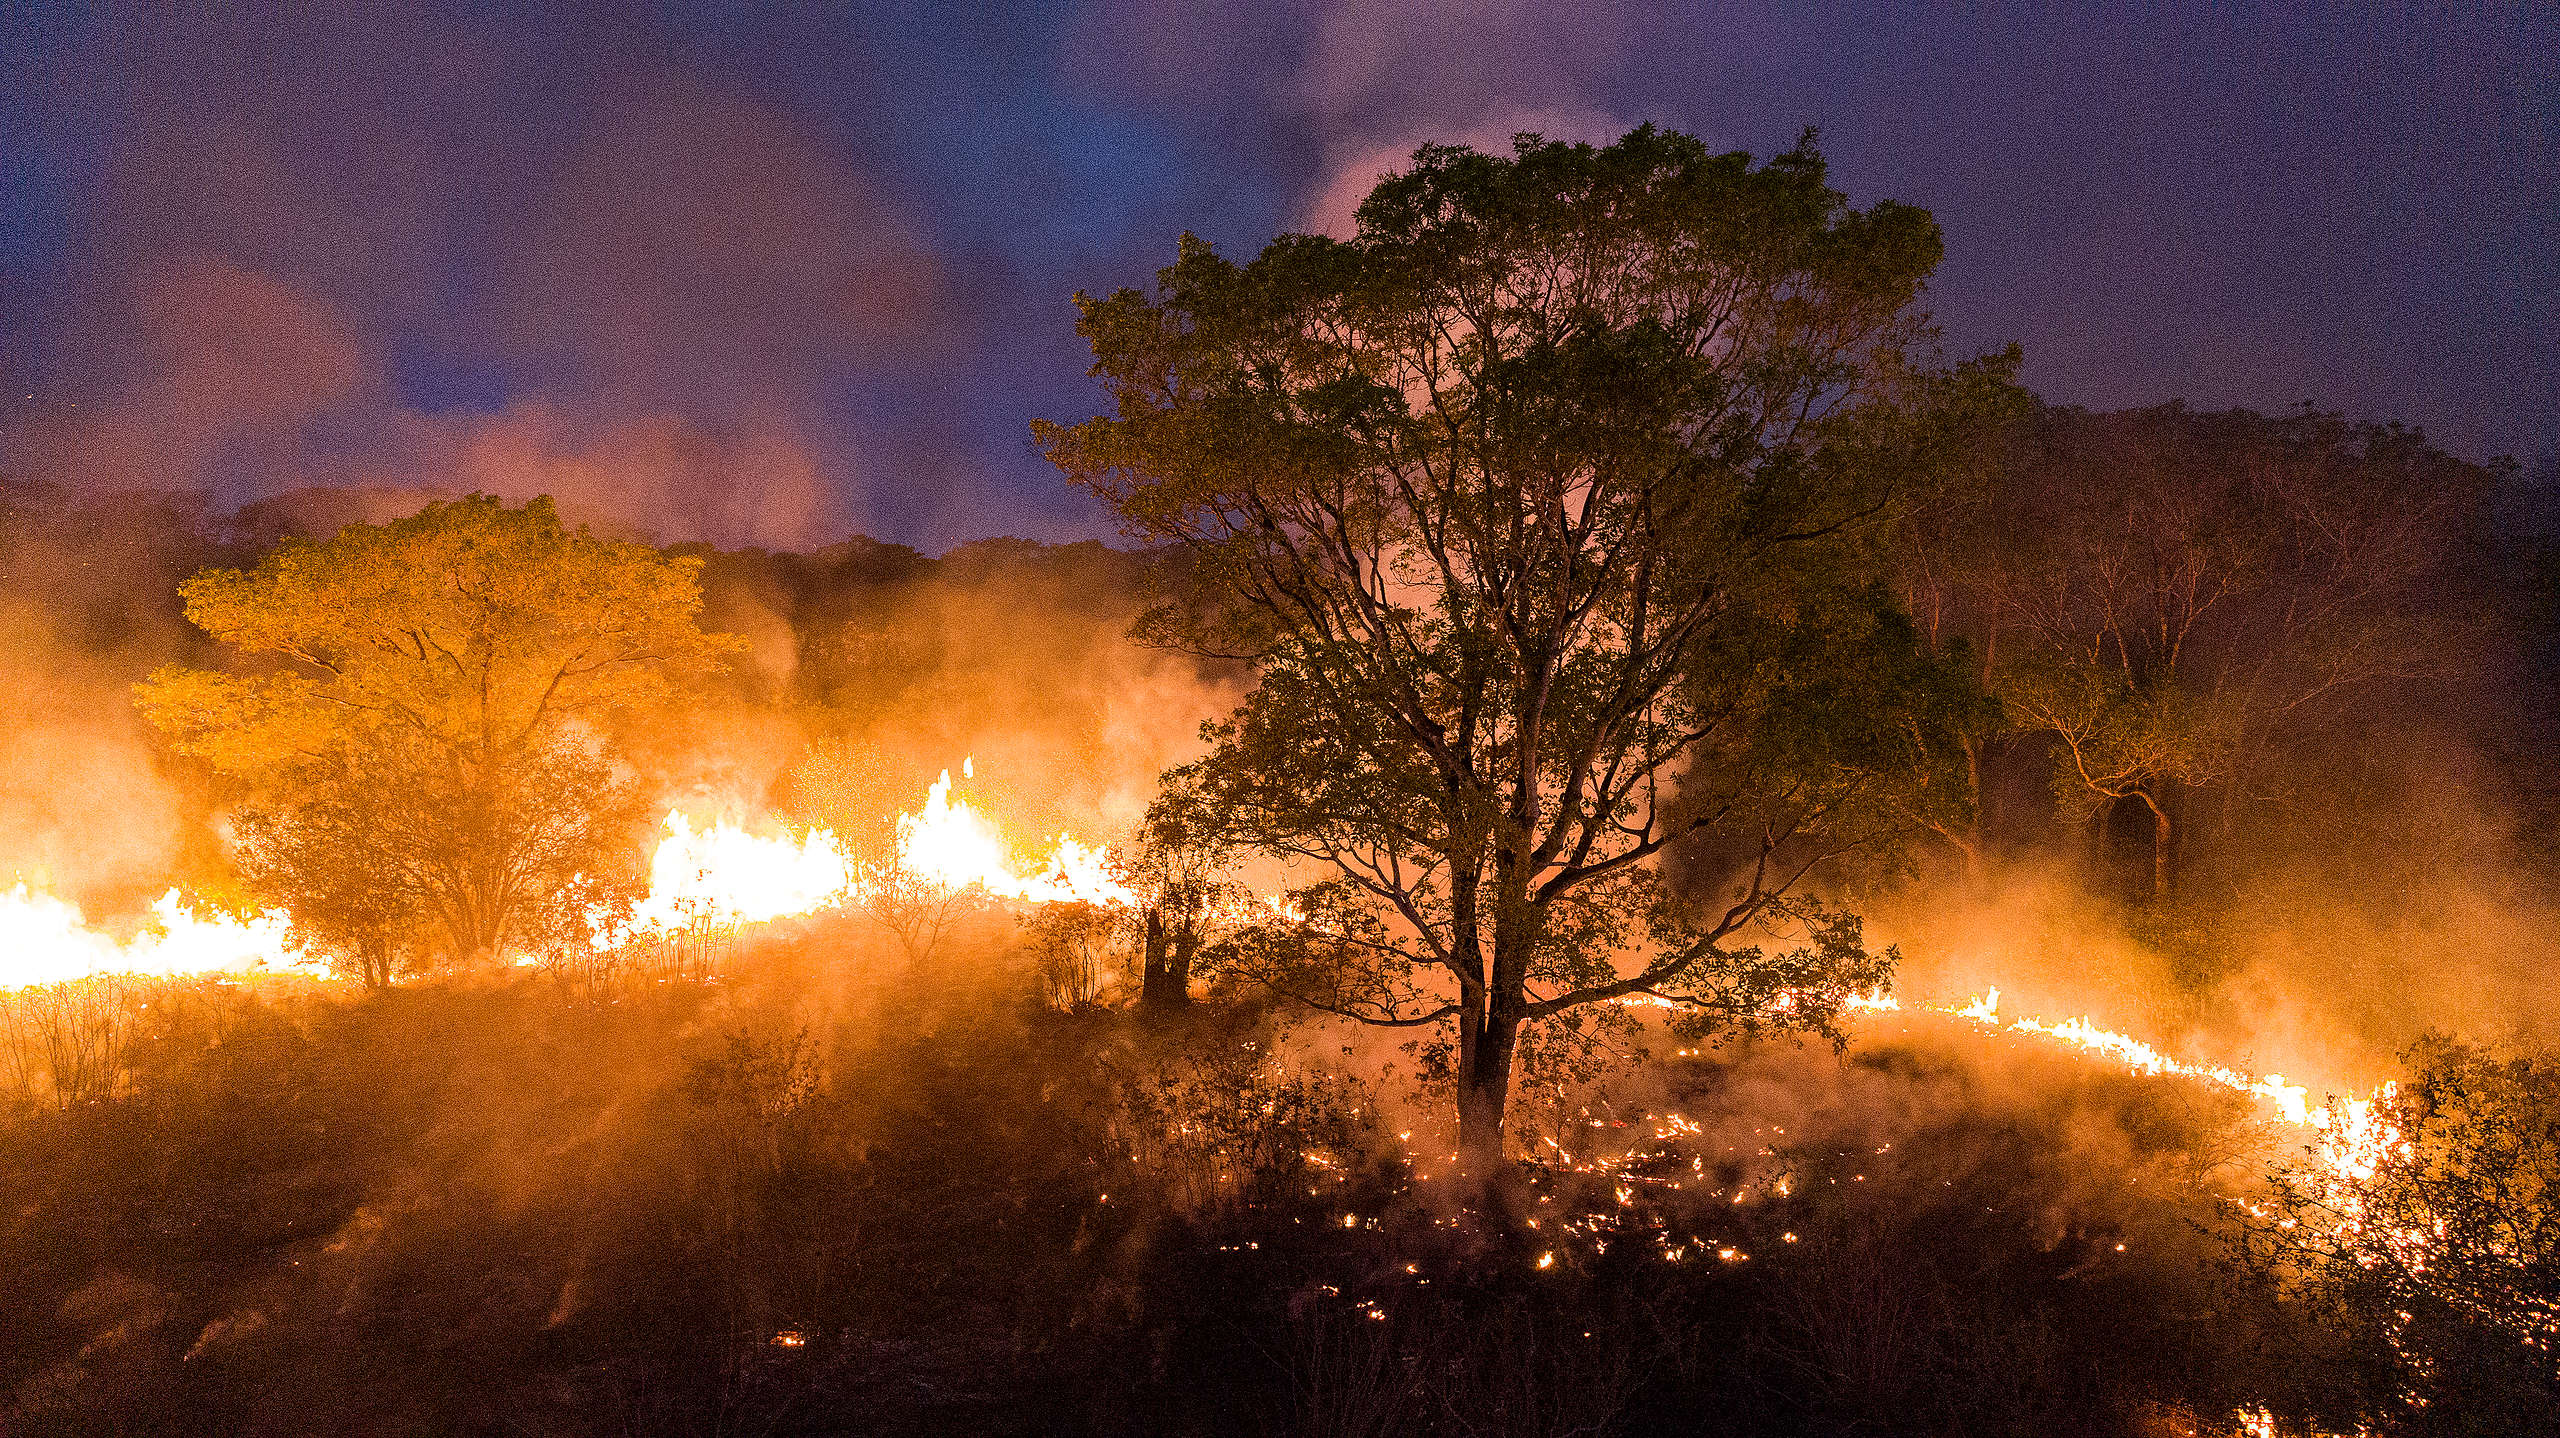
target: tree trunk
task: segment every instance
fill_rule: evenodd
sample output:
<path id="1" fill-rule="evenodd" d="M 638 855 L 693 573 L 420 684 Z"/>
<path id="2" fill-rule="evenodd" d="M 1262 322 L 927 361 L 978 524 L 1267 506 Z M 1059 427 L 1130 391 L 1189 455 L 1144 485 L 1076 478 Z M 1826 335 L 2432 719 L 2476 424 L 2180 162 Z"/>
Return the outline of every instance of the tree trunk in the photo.
<path id="1" fill-rule="evenodd" d="M 2170 817 L 2160 801 L 2147 792 L 2137 791 L 2153 817 L 2153 858 L 2152 897 L 2155 902 L 2165 900 L 2170 893 L 2170 867 L 2172 843 L 2172 825 Z"/>
<path id="2" fill-rule="evenodd" d="M 1144 911 L 1143 926 L 1140 1005 L 1142 1009 L 1157 1010 L 1167 1006 L 1168 938 L 1160 907 L 1150 906 Z"/>
<path id="3" fill-rule="evenodd" d="M 1482 994 L 1481 1023 L 1461 1025 L 1460 1106 L 1460 1146 L 1477 1178 L 1489 1180 L 1505 1169 L 1505 1113 L 1525 998 L 1530 942 L 1538 926 L 1513 865 L 1499 863 L 1490 970 Z M 1463 1015 L 1473 1017 L 1477 1006 L 1469 1003 Z"/>
<path id="4" fill-rule="evenodd" d="M 1505 1158 L 1505 1116 L 1510 1078 L 1519 1027 L 1517 1018 L 1488 1014 L 1480 1024 L 1462 1026 L 1462 1040 L 1472 1028 L 1475 1042 L 1462 1045 L 1458 1097 L 1460 1146 L 1477 1178 L 1489 1178 L 1501 1171 Z"/>
<path id="5" fill-rule="evenodd" d="M 1142 947 L 1142 977 L 1140 1008 L 1157 1011 L 1187 1007 L 1190 969 L 1199 940 L 1195 921 L 1185 916 L 1168 925 L 1160 905 L 1145 910 Z"/>
<path id="6" fill-rule="evenodd" d="M 1963 743 L 1970 803 L 1962 837 L 1956 841 L 1963 857 L 1968 886 L 1978 889 L 1983 881 L 1983 865 L 1981 856 L 1983 795 L 1981 779 L 1982 762 L 1979 742 L 1969 737 Z"/>
<path id="7" fill-rule="evenodd" d="M 1198 940 L 1198 927 L 1195 919 L 1188 917 L 1173 930 L 1164 989 L 1164 1002 L 1174 1007 L 1186 1006 L 1189 1001 L 1188 987 Z"/>

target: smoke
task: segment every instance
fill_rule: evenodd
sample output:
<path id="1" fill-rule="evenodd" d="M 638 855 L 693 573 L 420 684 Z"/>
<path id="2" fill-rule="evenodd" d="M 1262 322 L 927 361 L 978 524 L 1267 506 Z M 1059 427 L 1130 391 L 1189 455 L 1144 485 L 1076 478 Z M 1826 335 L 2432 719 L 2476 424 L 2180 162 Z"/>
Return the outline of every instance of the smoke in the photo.
<path id="1" fill-rule="evenodd" d="M 1146 597 L 1143 559 L 1092 543 L 1048 549 L 1004 539 L 963 547 L 842 615 L 801 614 L 801 643 L 817 662 L 803 671 L 804 689 L 827 704 L 820 725 L 894 755 L 913 788 L 901 804 L 909 808 L 935 773 L 973 761 L 974 776 L 963 789 L 1020 838 L 1041 839 L 1065 829 L 1089 839 L 1126 835 L 1142 814 L 1164 769 L 1197 756 L 1201 724 L 1230 710 L 1243 694 L 1243 674 L 1136 644 L 1127 635 Z"/>
<path id="2" fill-rule="evenodd" d="M 1971 884 L 1947 871 L 1865 904 L 1871 943 L 1897 943 L 1906 959 L 1897 984 L 1907 1001 L 1961 1003 L 1998 987 L 2002 1015 L 2087 1019 L 2193 1061 L 2221 1063 L 2248 1073 L 2278 1073 L 2319 1093 L 2360 1094 L 2398 1071 L 2398 1055 L 2427 1030 L 2545 1045 L 2560 1037 L 2542 993 L 2560 948 L 2560 902 L 2515 839 L 2518 820 L 2486 792 L 2454 736 L 2407 737 L 2410 771 L 2369 798 L 2396 821 L 2372 833 L 2298 816 L 2318 837 L 2287 848 L 2270 840 L 2186 881 L 2210 890 L 2158 911 L 2119 898 L 2111 875 L 2065 846 L 1997 865 Z"/>
<path id="3" fill-rule="evenodd" d="M 1134 105 L 1210 114 L 1224 144 L 1251 144 L 1246 128 L 1267 129 L 1280 151 L 1268 159 L 1289 174 L 1279 222 L 1290 229 L 1348 237 L 1353 210 L 1381 175 L 1404 167 L 1421 143 L 1461 143 L 1504 154 L 1521 131 L 1570 141 L 1606 142 L 1633 126 L 1610 96 L 1642 29 L 1640 13 L 1615 4 L 1564 10 L 1534 5 L 1388 4 L 1370 0 L 1260 7 L 1247 12 L 1185 0 L 1146 0 L 1132 4 L 1094 6 L 1081 13 L 1062 46 L 1062 66 L 1071 83 Z"/>
<path id="4" fill-rule="evenodd" d="M 580 33 L 528 20 L 428 21 L 390 10 L 248 22 L 205 13 L 108 24 L 67 53 L 54 127 L 93 123 L 99 136 L 79 183 L 76 234 L 42 288 L 13 286 L 11 326 L 38 337 L 19 413 L 0 416 L 0 453 L 16 476 L 91 491 L 142 487 L 203 492 L 227 508 L 302 486 L 368 484 L 435 492 L 555 493 L 571 513 L 668 538 L 810 548 L 864 520 L 864 492 L 891 482 L 839 397 L 848 379 L 941 363 L 942 268 L 919 222 L 834 134 L 645 31 Z"/>
<path id="5" fill-rule="evenodd" d="M 1492 154 L 1510 154 L 1515 136 L 1529 132 L 1553 141 L 1606 144 L 1632 127 L 1629 123 L 1592 109 L 1515 109 L 1497 107 L 1477 110 L 1461 123 L 1413 123 L 1381 131 L 1399 137 L 1385 143 L 1360 140 L 1339 145 L 1299 222 L 1301 229 L 1346 239 L 1354 232 L 1357 208 L 1381 177 L 1409 167 L 1413 151 L 1422 144 L 1463 144 Z"/>
<path id="6" fill-rule="evenodd" d="M 0 768 L 0 888 L 25 880 L 93 905 L 155 894 L 177 873 L 194 811 L 158 771 L 155 745 L 127 698 L 130 678 L 113 660 L 60 642 L 46 617 L 13 603 L 0 609 L 0 686 L 15 698 L 0 730 L 9 762 Z"/>
<path id="7" fill-rule="evenodd" d="M 1412 6 L 1356 0 L 1320 11 L 1305 64 L 1291 86 L 1293 97 L 1314 115 L 1326 137 L 1324 166 L 1300 222 L 1308 230 L 1347 237 L 1352 213 L 1381 174 L 1404 166 L 1421 143 L 1458 143 L 1507 155 L 1514 134 L 1533 131 L 1553 140 L 1607 142 L 1632 126 L 1593 104 L 1603 78 L 1621 68 L 1636 31 L 1635 16 L 1617 5 L 1585 7 L 1569 12 L 1534 4 Z M 1452 48 L 1447 37 L 1459 28 L 1476 30 L 1483 42 Z"/>

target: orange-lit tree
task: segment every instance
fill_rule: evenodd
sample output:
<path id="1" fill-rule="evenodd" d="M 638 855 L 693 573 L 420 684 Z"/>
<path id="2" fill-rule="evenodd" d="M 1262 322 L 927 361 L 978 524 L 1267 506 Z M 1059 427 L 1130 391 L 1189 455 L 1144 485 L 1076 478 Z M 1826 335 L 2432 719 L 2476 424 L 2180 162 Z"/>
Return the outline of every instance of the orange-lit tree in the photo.
<path id="1" fill-rule="evenodd" d="M 2385 1363 L 2359 1414 L 2337 1414 L 2386 1432 L 2477 1434 L 2541 1431 L 2560 1407 L 2560 1056 L 2546 1051 L 2503 1052 L 2429 1034 L 2404 1055 L 2409 1077 L 2375 1102 L 2381 1141 L 2349 1172 L 2324 1162 L 2277 1175 L 2271 1201 L 2238 1210 L 2245 1253 L 2254 1263 L 2289 1278 L 2342 1333 L 2362 1338 Z"/>
<path id="2" fill-rule="evenodd" d="M 2458 461 L 2400 427 L 2353 424 L 2331 414 L 2197 413 L 2175 405 L 2106 415 L 2045 407 L 2008 431 L 1975 478 L 1897 546 L 1905 591 L 1916 608 L 1973 639 L 2018 736 L 2050 736 L 2054 789 L 2066 812 L 2085 817 L 2131 808 L 2149 832 L 2151 896 L 2168 898 L 2199 793 L 2261 805 L 2293 789 L 2333 787 L 2322 744 L 2380 700 L 2458 681 L 2484 654 L 2477 606 L 2464 598 L 2461 572 L 2498 472 Z"/>
<path id="3" fill-rule="evenodd" d="M 1367 197 L 1351 241 L 1286 235 L 1240 266 L 1188 236 L 1154 292 L 1077 299 L 1113 414 L 1036 433 L 1062 471 L 1113 506 L 1133 536 L 1179 552 L 1182 587 L 1141 624 L 1154 641 L 1252 663 L 1259 685 L 1179 782 L 1196 787 L 1242 847 L 1314 866 L 1304 924 L 1272 925 L 1236 945 L 1236 963 L 1301 1000 L 1371 1023 L 1452 1030 L 1460 1129 L 1479 1158 L 1497 1154 L 1522 1031 L 1590 1004 L 1654 995 L 1705 1027 L 1827 1027 L 1844 998 L 1884 976 L 1852 917 L 1807 901 L 1802 883 L 1824 858 L 1886 838 L 1922 797 L 1962 805 L 1955 733 L 1980 716 L 1967 688 L 1870 584 L 1871 553 L 1903 490 L 1954 454 L 1984 408 L 2007 403 L 2006 361 L 1940 369 L 1917 298 L 1941 250 L 1929 215 L 1894 203 L 1850 209 L 1809 143 L 1760 165 L 1648 126 L 1603 149 L 1521 139 L 1511 158 L 1429 146 Z M 1688 883 L 1666 884 L 1659 864 L 1684 854 Z"/>
<path id="4" fill-rule="evenodd" d="M 143 711 L 178 747 L 245 786 L 246 869 L 317 937 L 373 976 L 387 976 L 392 950 L 424 930 L 457 958 L 496 953 L 515 925 L 584 874 L 610 869 L 629 842 L 634 797 L 612 761 L 616 726 L 675 697 L 679 678 L 718 662 L 733 643 L 698 627 L 697 562 L 564 527 L 547 498 L 516 507 L 476 494 L 385 525 L 351 525 L 326 542 L 289 541 L 250 570 L 206 570 L 182 587 L 189 619 L 247 660 L 237 673 L 163 668 L 138 689 Z"/>

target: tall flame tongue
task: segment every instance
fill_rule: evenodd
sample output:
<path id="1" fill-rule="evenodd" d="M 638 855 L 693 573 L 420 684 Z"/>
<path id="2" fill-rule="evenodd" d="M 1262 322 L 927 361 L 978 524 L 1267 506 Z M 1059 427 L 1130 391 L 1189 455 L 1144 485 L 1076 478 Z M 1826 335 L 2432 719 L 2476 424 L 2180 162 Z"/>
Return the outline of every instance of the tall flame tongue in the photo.
<path id="1" fill-rule="evenodd" d="M 1008 862 L 1007 847 L 993 824 L 967 801 L 951 798 L 951 774 L 945 769 L 930 789 L 922 811 L 901 816 L 896 824 L 899 861 L 911 873 L 953 890 L 977 886 L 995 895 L 1035 902 L 1135 903 L 1136 894 L 1111 876 L 1106 850 L 1060 834 L 1040 867 L 1028 875 L 1017 874 Z"/>
<path id="2" fill-rule="evenodd" d="M 101 973 L 181 976 L 287 966 L 303 962 L 305 956 L 287 940 L 287 919 L 279 912 L 267 912 L 245 920 L 223 915 L 201 917 L 185 909 L 174 887 L 152 905 L 152 922 L 130 938 L 121 941 L 87 924 L 78 906 L 20 883 L 0 896 L 0 989 L 66 982 Z"/>
<path id="3" fill-rule="evenodd" d="M 946 768 L 932 785 L 922 810 L 898 817 L 896 842 L 899 862 L 909 873 L 954 890 L 978 885 L 995 894 L 1011 894 L 1019 884 L 1007 865 L 1005 845 L 990 821 L 966 801 L 951 798 L 951 774 Z"/>
<path id="4" fill-rule="evenodd" d="M 667 835 L 652 853 L 650 891 L 625 925 L 607 928 L 597 940 L 605 948 L 644 934 L 681 929 L 694 922 L 752 923 L 811 913 L 861 899 L 869 878 L 834 834 L 819 828 L 802 837 L 756 835 L 724 820 L 700 828 L 679 810 L 664 819 Z M 1113 877 L 1107 850 L 1060 834 L 1037 869 L 1018 873 L 1009 860 L 1009 847 L 992 821 L 965 800 L 953 798 L 951 774 L 945 769 L 932 786 L 921 809 L 897 818 L 897 862 L 908 874 L 947 890 L 979 889 L 993 896 L 1034 903 L 1069 902 L 1132 904 L 1137 895 Z"/>
<path id="5" fill-rule="evenodd" d="M 680 928 L 699 918 L 720 922 L 760 922 L 814 911 L 842 901 L 854 886 L 857 871 L 849 853 L 830 831 L 817 828 L 802 838 L 756 836 L 724 820 L 698 831 L 681 811 L 669 813 L 664 821 L 668 834 L 653 853 L 649 896 L 635 909 L 631 923 L 635 930 Z"/>

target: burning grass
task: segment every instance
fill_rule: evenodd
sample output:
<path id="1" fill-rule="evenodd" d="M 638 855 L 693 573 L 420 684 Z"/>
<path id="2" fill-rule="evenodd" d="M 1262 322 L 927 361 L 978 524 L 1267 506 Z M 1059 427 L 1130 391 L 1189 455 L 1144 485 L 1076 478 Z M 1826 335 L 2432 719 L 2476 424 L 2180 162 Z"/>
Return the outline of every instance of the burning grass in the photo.
<path id="1" fill-rule="evenodd" d="M 749 933 L 713 981 L 646 980 L 573 1004 L 553 978 L 518 970 L 357 996 L 341 987 L 179 984 L 128 1037 L 121 1097 L 23 1117 L 0 1136 L 23 1197 L 1 1228 L 12 1431 L 136 1430 L 171 1412 L 226 1431 L 705 1432 L 1227 1432 L 1239 1414 L 1286 1433 L 2155 1431 L 2160 1412 L 2314 1414 L 2358 1381 L 2349 1356 L 2270 1287 L 2218 1264 L 2214 1207 L 2283 1125 L 2241 1092 L 2092 1064 L 2063 1048 L 1958 1019 L 1886 1014 L 1848 1056 L 1775 1045 L 1661 1064 L 1572 1095 L 1542 1160 L 1490 1190 L 1451 1171 L 1446 1136 L 1411 1124 L 1392 1085 L 1326 1064 L 1331 1039 L 1243 1004 L 1209 1003 L 1166 1025 L 1041 1003 L 1036 963 L 991 910 L 922 962 L 849 913 Z"/>
<path id="2" fill-rule="evenodd" d="M 2406 1147 L 2374 1100 L 2315 1103 L 2303 1085 L 2182 1058 L 2090 1020 L 2004 1015 L 1998 989 L 1960 1003 L 1857 996 L 1849 1056 L 1770 1045 L 1611 1066 L 1520 1105 L 1527 1161 L 1504 1175 L 1470 1174 L 1408 1074 L 1327 1062 L 1334 1040 L 1233 993 L 1174 1017 L 1096 1007 L 1097 970 L 1069 1001 L 1014 916 L 1053 904 L 1105 913 L 1138 900 L 1100 848 L 1063 835 L 1028 861 L 944 774 L 868 862 L 826 829 L 786 832 L 669 814 L 644 898 L 528 969 L 471 972 L 376 995 L 232 976 L 304 973 L 285 915 L 201 916 L 172 894 L 122 939 L 21 887 L 5 922 L 41 939 L 5 994 L 11 1076 L 26 1111 L 6 1135 L 13 1172 L 42 1175 L 5 1235 L 18 1272 L 11 1420 L 31 1432 L 205 1412 L 242 1431 L 330 1425 L 678 1433 L 748 1421 L 774 1432 L 899 1431 L 1212 1431 L 1233 1410 L 1299 1433 L 2015 1431 L 2282 1432 L 2368 1410 L 2377 1376 L 2275 1276 L 2225 1262 L 2229 1216 L 2267 1213 L 2267 1163 L 2285 1154 L 2351 1229 L 2353 1187 Z M 2428 1233 L 2383 1234 L 2389 1251 L 2424 1267 Z"/>

